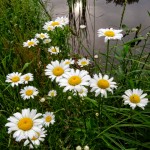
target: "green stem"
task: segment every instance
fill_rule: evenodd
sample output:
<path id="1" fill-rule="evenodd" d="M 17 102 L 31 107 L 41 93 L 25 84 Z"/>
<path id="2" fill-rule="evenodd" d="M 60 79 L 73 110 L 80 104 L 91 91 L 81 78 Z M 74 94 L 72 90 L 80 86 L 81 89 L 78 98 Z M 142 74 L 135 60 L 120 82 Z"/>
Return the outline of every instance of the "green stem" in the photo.
<path id="1" fill-rule="evenodd" d="M 88 50 L 82 43 L 83 42 L 80 43 L 82 46 L 86 51 L 90 57 L 91 57 L 95 64 L 98 68 L 100 71 L 101 73 L 102 71 L 99 65 L 95 60 L 94 58 Z M 82 41 L 78 38 L 80 37 L 77 38 L 78 42 Z"/>
<path id="2" fill-rule="evenodd" d="M 33 144 L 30 138 L 28 138 L 28 139 L 30 143 L 33 147 L 35 150 L 36 148 L 34 144 Z"/>
<path id="3" fill-rule="evenodd" d="M 139 61 L 141 58 L 143 53 L 146 46 L 147 40 L 148 42 L 149 35 L 148 35 L 144 42 L 144 44 L 141 52 L 139 57 Z"/>
<path id="4" fill-rule="evenodd" d="M 120 25 L 120 29 L 121 28 L 124 17 L 125 12 L 126 8 L 127 0 L 125 0 L 123 9 L 121 17 Z"/>
<path id="5" fill-rule="evenodd" d="M 94 59 L 95 49 L 95 0 L 94 1 L 94 26 L 93 24 L 94 28 L 94 31 L 93 34 L 94 32 L 93 37 L 93 57 Z"/>
<path id="6" fill-rule="evenodd" d="M 108 64 L 109 51 L 109 45 L 110 41 L 108 39 L 107 45 L 107 49 L 106 60 L 105 73 L 107 72 Z"/>
<path id="7" fill-rule="evenodd" d="M 98 106 L 99 113 L 99 127 L 101 127 L 102 114 L 103 102 L 102 97 L 100 97 L 98 103 L 99 108 Z"/>
<path id="8" fill-rule="evenodd" d="M 84 122 L 84 127 L 87 134 L 86 120 L 83 110 L 84 107 L 82 102 L 81 101 L 81 97 L 78 95 L 79 102 L 80 106 L 79 105 L 80 112 L 83 118 Z M 82 129 L 82 128 L 81 127 L 81 129 Z"/>
<path id="9" fill-rule="evenodd" d="M 127 0 L 125 0 L 124 5 L 122 12 L 120 23 L 119 28 L 122 28 L 122 25 L 123 21 L 126 8 Z M 114 66 L 114 62 L 115 58 L 114 56 L 113 58 L 110 71 L 112 72 Z M 117 39 L 116 45 L 117 47 L 118 41 Z M 114 53 L 115 55 L 116 49 L 115 47 Z"/>

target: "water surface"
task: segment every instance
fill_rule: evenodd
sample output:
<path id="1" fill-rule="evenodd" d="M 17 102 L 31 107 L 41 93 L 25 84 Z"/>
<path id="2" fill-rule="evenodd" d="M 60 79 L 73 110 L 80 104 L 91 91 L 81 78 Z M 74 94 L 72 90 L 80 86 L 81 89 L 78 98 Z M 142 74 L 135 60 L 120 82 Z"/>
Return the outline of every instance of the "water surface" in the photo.
<path id="1" fill-rule="evenodd" d="M 69 12 L 69 9 L 67 4 L 67 0 L 51 0 L 49 4 L 47 7 L 48 10 L 53 10 L 53 17 L 55 18 L 59 16 L 68 16 L 69 18 L 69 13 L 73 13 L 73 18 L 76 22 L 77 32 L 80 24 L 86 24 L 87 27 L 86 30 L 88 34 L 82 34 L 81 37 L 83 42 L 84 40 L 85 45 L 91 45 L 87 48 L 92 50 L 93 48 L 100 51 L 104 51 L 105 47 L 105 46 L 103 38 L 98 38 L 97 35 L 97 30 L 100 28 L 108 28 L 112 27 L 116 29 L 118 29 L 120 25 L 121 16 L 123 11 L 123 0 L 88 0 L 86 6 L 86 10 L 83 10 L 86 12 L 82 12 L 82 7 L 83 7 L 82 3 L 78 0 L 78 1 L 74 6 L 74 12 Z M 150 11 L 150 0 L 127 0 L 129 1 L 126 7 L 122 24 L 126 24 L 129 28 L 133 28 L 137 26 L 142 25 L 142 28 L 140 33 L 141 35 L 145 35 L 150 29 L 150 28 L 146 28 L 150 26 L 150 18 L 147 11 Z M 79 20 L 83 14 L 85 15 L 84 20 L 83 22 L 83 18 Z M 74 47 L 75 50 L 78 47 Z M 129 36 L 128 39 L 130 38 Z"/>

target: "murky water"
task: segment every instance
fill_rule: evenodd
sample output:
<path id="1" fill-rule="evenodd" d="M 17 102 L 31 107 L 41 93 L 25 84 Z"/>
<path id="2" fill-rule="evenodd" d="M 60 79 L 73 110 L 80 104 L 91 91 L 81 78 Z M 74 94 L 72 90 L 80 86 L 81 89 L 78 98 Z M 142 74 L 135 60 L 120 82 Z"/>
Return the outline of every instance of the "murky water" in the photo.
<path id="1" fill-rule="evenodd" d="M 121 16 L 123 12 L 124 4 L 124 0 L 87 0 L 86 7 L 86 9 L 83 9 L 84 6 L 80 0 L 77 0 L 77 1 L 74 6 L 74 10 L 70 10 L 67 4 L 67 0 L 50 0 L 50 2 L 47 6 L 47 10 L 52 10 L 52 13 L 54 18 L 60 16 L 70 16 L 70 19 L 76 23 L 76 30 L 77 32 L 81 31 L 80 34 L 82 41 L 88 48 L 89 49 L 95 49 L 95 53 L 98 51 L 104 51 L 105 47 L 104 41 L 103 38 L 98 38 L 97 35 L 97 30 L 100 28 L 107 28 L 112 27 L 116 29 L 120 27 Z M 137 26 L 142 25 L 140 34 L 143 35 L 149 31 L 150 31 L 150 18 L 147 11 L 150 11 L 150 0 L 128 0 L 128 2 L 125 8 L 124 16 L 122 24 L 126 24 L 129 28 L 133 28 Z M 79 29 L 79 25 L 84 23 L 87 27 L 85 33 L 82 33 L 84 29 Z M 75 50 L 78 47 L 74 47 Z M 127 41 L 129 37 L 128 36 Z M 74 43 L 75 45 L 75 40 Z"/>

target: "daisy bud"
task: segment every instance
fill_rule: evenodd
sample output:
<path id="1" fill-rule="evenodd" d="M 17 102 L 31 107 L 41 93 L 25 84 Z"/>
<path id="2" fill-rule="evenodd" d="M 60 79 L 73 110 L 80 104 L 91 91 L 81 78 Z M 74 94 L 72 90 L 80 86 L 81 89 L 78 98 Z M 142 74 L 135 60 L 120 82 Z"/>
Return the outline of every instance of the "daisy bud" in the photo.
<path id="1" fill-rule="evenodd" d="M 77 145 L 76 150 L 82 150 L 81 146 L 78 146 Z"/>

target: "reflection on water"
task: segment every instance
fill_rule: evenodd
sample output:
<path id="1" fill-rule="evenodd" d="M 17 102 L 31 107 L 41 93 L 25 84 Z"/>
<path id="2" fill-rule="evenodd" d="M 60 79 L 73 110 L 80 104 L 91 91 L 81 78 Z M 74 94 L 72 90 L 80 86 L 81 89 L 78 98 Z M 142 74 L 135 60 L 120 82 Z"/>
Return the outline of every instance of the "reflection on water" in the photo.
<path id="1" fill-rule="evenodd" d="M 144 35 L 149 31 L 150 27 L 150 19 L 147 12 L 148 10 L 149 12 L 150 0 L 127 0 L 127 4 L 123 5 L 124 0 L 49 0 L 53 5 L 53 18 L 60 16 L 68 16 L 70 21 L 70 25 L 72 29 L 74 36 L 75 37 L 72 37 L 73 48 L 72 49 L 78 52 L 78 53 L 84 51 L 85 51 L 83 47 L 80 42 L 76 39 L 74 38 L 79 37 L 82 42 L 88 49 L 91 52 L 95 49 L 95 54 L 97 54 L 96 52 L 104 52 L 105 50 L 105 44 L 103 38 L 98 38 L 97 35 L 97 30 L 100 28 L 109 28 L 111 27 L 117 29 L 119 28 L 121 19 L 121 15 L 123 14 L 123 9 L 125 5 L 126 7 L 122 24 L 123 24 L 127 25 L 129 29 L 135 28 L 135 27 L 142 25 L 140 29 L 139 34 Z M 86 28 L 82 29 L 81 30 L 80 25 L 86 25 Z M 127 39 L 122 39 L 128 40 L 131 38 L 127 36 Z M 132 34 L 133 39 L 134 38 L 134 34 Z M 46 9 L 50 9 L 52 7 L 50 7 Z"/>
<path id="2" fill-rule="evenodd" d="M 126 1 L 129 5 L 130 4 L 137 2 L 138 4 L 139 0 L 106 0 L 107 3 L 111 3 L 112 2 L 116 4 L 117 5 L 123 5 Z"/>

